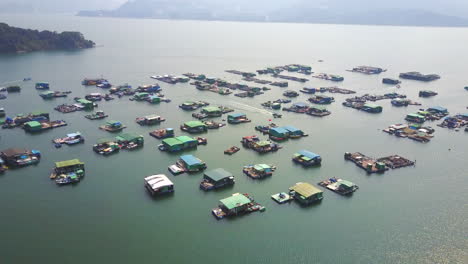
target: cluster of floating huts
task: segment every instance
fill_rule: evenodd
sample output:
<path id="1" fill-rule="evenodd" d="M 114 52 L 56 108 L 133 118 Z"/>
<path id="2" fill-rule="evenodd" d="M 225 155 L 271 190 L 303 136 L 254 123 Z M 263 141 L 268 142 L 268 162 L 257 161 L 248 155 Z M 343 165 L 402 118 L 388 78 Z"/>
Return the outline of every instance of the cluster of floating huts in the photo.
<path id="1" fill-rule="evenodd" d="M 104 78 L 87 78 L 82 81 L 83 86 L 94 86 L 110 91 L 106 94 L 91 93 L 82 98 L 74 98 L 75 104 L 61 104 L 54 109 L 60 112 L 67 113 L 83 110 L 93 110 L 97 105 L 96 101 L 111 101 L 115 97 L 129 96 L 129 100 L 154 104 L 171 101 L 161 93 L 162 89 L 158 84 L 144 85 L 134 89 L 128 84 L 114 86 Z M 405 120 L 410 123 L 392 125 L 383 131 L 398 137 L 404 137 L 426 143 L 433 137 L 434 129 L 429 126 L 421 125 L 427 121 L 443 120 L 438 126 L 459 129 L 468 125 L 468 114 L 460 114 L 450 116 L 446 108 L 436 106 L 406 115 Z M 319 73 L 313 75 L 311 66 L 297 64 L 258 69 L 256 73 L 231 70 L 225 72 L 242 76 L 244 81 L 265 85 L 288 87 L 288 81 L 304 83 L 310 79 L 283 74 L 287 72 L 296 74 L 311 75 L 315 78 L 337 82 L 343 81 L 344 77 L 335 74 Z M 187 101 L 178 106 L 184 111 L 202 110 L 191 115 L 198 120 L 187 121 L 180 126 L 180 130 L 192 134 L 205 133 L 210 129 L 223 127 L 227 124 L 212 121 L 200 121 L 207 118 L 220 117 L 227 113 L 227 123 L 234 125 L 252 121 L 243 113 L 235 113 L 234 109 L 224 106 L 214 106 L 204 101 Z M 151 78 L 170 84 L 185 83 L 191 81 L 198 90 L 215 92 L 222 95 L 230 95 L 234 89 L 242 91 L 234 95 L 240 97 L 254 97 L 271 89 L 267 87 L 255 87 L 240 83 L 231 83 L 222 79 L 209 77 L 202 74 L 187 73 L 182 76 L 164 75 L 151 76 Z M 306 100 L 312 104 L 296 102 L 286 108 L 282 106 L 292 101 L 285 98 L 261 103 L 266 108 L 323 117 L 331 113 L 322 106 L 334 103 L 335 98 L 318 93 L 327 93 L 354 94 L 354 91 L 334 86 L 317 88 L 305 87 L 299 92 L 312 95 Z M 181 155 L 175 164 L 169 166 L 168 170 L 173 174 L 204 172 L 199 188 L 206 191 L 235 185 L 235 175 L 221 168 L 206 171 L 207 165 L 203 160 L 193 155 Z M 292 126 L 278 126 L 274 123 L 264 126 L 257 126 L 256 130 L 268 135 L 269 139 L 262 139 L 256 135 L 244 136 L 240 142 L 245 149 L 251 149 L 259 153 L 275 152 L 283 148 L 276 142 L 308 136 L 301 130 Z M 101 130 L 120 133 L 116 136 L 99 139 L 92 147 L 93 151 L 101 155 L 110 155 L 118 152 L 122 149 L 129 150 L 144 147 L 144 137 L 136 132 L 122 133 L 126 127 L 121 121 L 110 120 L 99 126 Z M 383 173 L 387 170 L 416 165 L 412 161 L 398 155 L 394 155 L 375 159 L 358 152 L 352 153 L 346 152 L 343 157 L 369 173 Z M 243 193 L 236 193 L 219 201 L 219 205 L 212 210 L 213 215 L 219 219 L 230 216 L 265 210 L 264 206 L 256 202 L 251 194 Z M 38 132 L 67 125 L 63 120 L 50 121 L 48 113 L 39 111 L 26 114 L 19 114 L 1 121 L 2 128 L 10 128 L 21 127 L 28 132 Z M 163 128 L 149 132 L 150 136 L 162 140 L 157 149 L 169 152 L 181 152 L 207 144 L 207 139 L 202 137 L 176 136 L 173 128 Z M 371 113 L 381 113 L 383 108 L 373 102 L 389 98 L 393 106 L 421 105 L 398 93 L 388 93 L 383 95 L 364 95 L 346 99 L 342 105 Z M 310 183 L 299 182 L 289 187 L 288 191 L 273 194 L 271 198 L 280 204 L 294 200 L 303 206 L 322 201 L 323 191 Z M 85 165 L 78 158 L 55 163 L 50 178 L 60 185 L 77 183 L 85 176 Z M 0 173 L 11 167 L 21 167 L 39 163 L 41 158 L 41 151 L 15 148 L 0 151 Z M 163 173 L 144 178 L 144 185 L 152 195 L 157 195 L 175 192 L 174 183 Z M 349 195 L 359 188 L 356 184 L 344 179 L 333 177 L 319 181 L 316 185 L 343 195 Z M 250 164 L 243 166 L 242 171 L 245 175 L 253 179 L 260 179 L 272 176 L 276 169 L 274 164 Z M 308 150 L 300 150 L 291 156 L 291 161 L 305 167 L 320 166 L 322 162 L 321 156 Z M 85 140 L 82 132 L 73 132 L 52 141 L 56 148 L 67 145 L 83 144 Z M 67 97 L 71 92 L 49 91 L 50 85 L 46 82 L 37 82 L 34 88 L 45 91 L 38 94 L 44 99 Z M 433 81 L 439 79 L 439 75 L 408 72 L 398 75 L 402 79 L 425 81 Z M 136 118 L 135 122 L 143 127 L 162 123 L 166 119 L 158 115 L 154 114 Z M 383 73 L 385 69 L 369 66 L 357 66 L 348 71 L 371 75 Z M 102 110 L 84 116 L 91 120 L 99 120 L 109 117 Z M 300 95 L 296 90 L 285 90 L 282 96 L 294 98 Z M 257 75 L 268 75 L 287 81 L 272 81 L 256 78 Z M 399 85 L 401 80 L 383 77 L 384 84 Z M 434 91 L 421 90 L 418 95 L 425 97 L 437 95 Z M 232 146 L 223 152 L 229 155 L 237 153 L 241 148 Z M 18 86 L 10 86 L 0 91 L 18 92 L 22 89 Z M 6 116 L 3 107 L 0 111 L 0 117 Z M 275 112 L 274 117 L 282 117 Z"/>

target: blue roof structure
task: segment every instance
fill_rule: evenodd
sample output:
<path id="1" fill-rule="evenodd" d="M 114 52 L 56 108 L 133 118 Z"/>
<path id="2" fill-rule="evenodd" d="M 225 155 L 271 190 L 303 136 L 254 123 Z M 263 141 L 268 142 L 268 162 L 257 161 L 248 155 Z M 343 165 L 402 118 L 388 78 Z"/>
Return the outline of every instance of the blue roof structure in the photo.
<path id="1" fill-rule="evenodd" d="M 281 127 L 288 131 L 292 133 L 297 132 L 302 132 L 301 130 L 296 128 L 292 126 L 283 126 L 285 127 Z"/>
<path id="2" fill-rule="evenodd" d="M 320 155 L 316 154 L 306 150 L 300 150 L 302 151 L 297 152 L 301 155 L 309 158 L 312 159 L 320 157 Z"/>
<path id="3" fill-rule="evenodd" d="M 229 117 L 236 118 L 242 117 L 246 115 L 247 114 L 241 113 L 232 113 L 234 114 L 229 114 Z"/>
<path id="4" fill-rule="evenodd" d="M 279 134 L 287 134 L 289 131 L 283 127 L 276 127 L 272 128 L 269 130 L 274 131 Z"/>
<path id="5" fill-rule="evenodd" d="M 196 165 L 201 163 L 201 160 L 200 160 L 194 156 L 192 155 L 182 155 L 184 156 L 180 156 L 180 159 L 189 166 Z"/>
<path id="6" fill-rule="evenodd" d="M 446 112 L 448 111 L 447 108 L 446 108 L 439 106 L 435 106 L 428 108 L 428 110 L 434 110 L 440 112 Z"/>

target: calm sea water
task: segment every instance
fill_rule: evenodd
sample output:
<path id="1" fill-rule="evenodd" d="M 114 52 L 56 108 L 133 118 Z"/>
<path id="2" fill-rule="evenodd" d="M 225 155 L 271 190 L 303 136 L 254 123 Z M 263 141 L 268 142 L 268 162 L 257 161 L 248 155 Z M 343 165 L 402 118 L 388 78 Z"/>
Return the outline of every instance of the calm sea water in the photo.
<path id="1" fill-rule="evenodd" d="M 0 84 L 32 76 L 33 82 L 23 83 L 21 94 L 12 94 L 0 103 L 11 116 L 39 109 L 49 111 L 52 119 L 65 119 L 70 125 L 36 135 L 25 134 L 22 129 L 0 130 L 0 148 L 23 147 L 42 150 L 43 158 L 39 165 L 10 171 L 0 177 L 0 262 L 5 263 L 281 263 L 464 263 L 468 262 L 467 185 L 468 134 L 437 127 L 435 137 L 429 144 L 423 144 L 390 136 L 380 131 L 388 125 L 404 121 L 403 117 L 421 107 L 394 108 L 389 101 L 377 102 L 385 108 L 382 114 L 373 115 L 340 106 L 346 95 L 334 95 L 336 102 L 328 107 L 333 114 L 322 119 L 287 112 L 275 123 L 296 126 L 309 133 L 309 137 L 283 143 L 284 148 L 275 154 L 260 155 L 244 149 L 232 156 L 222 155 L 223 150 L 238 143 L 242 136 L 255 134 L 254 125 L 267 123 L 271 115 L 259 106 L 264 101 L 282 98 L 282 88 L 275 88 L 261 96 L 245 99 L 199 91 L 187 84 L 170 85 L 161 83 L 165 94 L 173 102 L 154 105 L 129 101 L 125 98 L 99 103 L 99 108 L 128 126 L 127 130 L 145 134 L 146 143 L 143 149 L 131 152 L 123 151 L 111 157 L 102 157 L 92 152 L 91 146 L 98 138 L 110 136 L 97 128 L 103 121 L 90 121 L 80 112 L 65 115 L 52 110 L 55 106 L 91 92 L 103 92 L 96 88 L 80 86 L 83 77 L 104 76 L 115 84 L 128 83 L 134 86 L 153 83 L 149 75 L 194 72 L 240 82 L 240 77 L 223 72 L 228 69 L 251 71 L 268 66 L 295 63 L 312 65 L 315 71 L 344 75 L 345 80 L 340 86 L 363 93 L 381 94 L 396 91 L 423 103 L 423 107 L 442 105 L 454 114 L 467 111 L 468 102 L 466 64 L 468 60 L 468 29 L 249 23 L 82 18 L 69 16 L 0 16 L 0 20 L 15 26 L 59 31 L 76 30 L 98 43 L 98 48 L 73 52 L 42 52 L 0 56 Z M 207 162 L 209 169 L 222 167 L 236 175 L 236 185 L 232 188 L 206 193 L 197 188 L 203 174 L 170 176 L 175 183 L 176 194 L 153 200 L 144 190 L 143 177 L 167 171 L 167 166 L 174 163 L 178 156 L 160 152 L 155 148 L 159 142 L 146 134 L 157 127 L 140 127 L 134 121 L 135 117 L 156 113 L 168 119 L 160 127 L 177 127 L 185 121 L 192 120 L 191 113 L 179 110 L 177 105 L 188 99 L 205 100 L 213 104 L 226 105 L 248 114 L 253 123 L 226 127 L 206 134 L 209 144 L 190 152 Z M 349 199 L 325 190 L 322 204 L 303 208 L 294 203 L 278 206 L 269 195 L 282 191 L 300 181 L 315 183 L 333 175 L 356 182 L 361 188 Z M 345 151 L 359 151 L 374 157 L 398 154 L 417 161 L 417 166 L 390 171 L 382 175 L 369 175 L 342 158 Z M 248 192 L 267 208 L 266 212 L 216 222 L 210 211 L 220 200 L 235 192 Z M 58 187 L 47 178 L 54 161 L 78 158 L 86 163 L 87 177 L 76 186 Z M 398 73 L 412 70 L 440 74 L 442 79 L 429 83 L 404 81 L 400 90 L 381 84 L 381 77 L 397 77 Z M 242 174 L 241 167 L 252 163 L 270 163 L 278 166 L 277 172 L 269 179 L 255 182 Z M 319 153 L 324 159 L 321 168 L 304 169 L 291 163 L 292 153 L 303 148 Z M 43 101 L 33 86 L 34 81 L 49 81 L 52 90 L 73 91 L 71 98 Z M 86 144 L 55 149 L 50 140 L 80 130 L 86 137 Z M 367 64 L 388 68 L 387 72 L 378 76 L 368 76 L 344 71 L 354 66 Z M 440 95 L 427 99 L 416 97 L 420 89 L 435 89 Z M 334 83 L 313 79 L 306 86 L 330 86 Z M 299 90 L 304 86 L 290 81 L 290 89 Z M 302 93 L 296 101 L 305 101 L 308 97 Z"/>

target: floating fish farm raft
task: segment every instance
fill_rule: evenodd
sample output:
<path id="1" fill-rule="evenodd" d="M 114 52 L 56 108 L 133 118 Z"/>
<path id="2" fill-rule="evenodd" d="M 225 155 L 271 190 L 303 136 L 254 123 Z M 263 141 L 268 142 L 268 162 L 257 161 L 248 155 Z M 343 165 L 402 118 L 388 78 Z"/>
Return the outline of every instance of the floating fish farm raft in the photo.
<path id="1" fill-rule="evenodd" d="M 347 151 L 344 155 L 345 160 L 351 161 L 359 167 L 363 169 L 368 173 L 382 173 L 386 171 L 390 168 L 394 169 L 395 168 L 399 168 L 409 166 L 413 166 L 414 162 L 400 156 L 394 155 L 377 159 L 372 158 L 365 155 L 359 152 L 351 153 Z"/>

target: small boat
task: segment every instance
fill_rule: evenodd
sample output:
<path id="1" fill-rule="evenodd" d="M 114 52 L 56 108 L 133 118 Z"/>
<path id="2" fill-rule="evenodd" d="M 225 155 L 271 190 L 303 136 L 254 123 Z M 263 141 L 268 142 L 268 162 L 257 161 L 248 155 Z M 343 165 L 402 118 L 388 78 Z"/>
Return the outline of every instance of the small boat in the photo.
<path id="1" fill-rule="evenodd" d="M 177 175 L 185 172 L 186 171 L 182 168 L 174 164 L 174 165 L 169 166 L 168 169 L 173 175 Z"/>
<path id="2" fill-rule="evenodd" d="M 233 146 L 228 149 L 224 151 L 224 155 L 225 154 L 231 155 L 237 153 L 240 149 L 240 148 L 236 146 Z"/>
<path id="3" fill-rule="evenodd" d="M 196 139 L 198 143 L 198 145 L 205 145 L 207 144 L 207 140 L 206 138 L 198 137 Z"/>
<path id="4" fill-rule="evenodd" d="M 89 115 L 85 115 L 85 118 L 92 120 L 96 120 L 101 119 L 108 117 L 109 116 L 105 114 L 104 111 L 98 111 L 94 113 Z"/>
<path id="5" fill-rule="evenodd" d="M 281 118 L 282 116 L 282 114 L 274 113 L 272 114 L 274 118 Z"/>
<path id="6" fill-rule="evenodd" d="M 22 80 L 24 81 L 29 81 L 33 79 L 31 77 L 27 77 Z"/>

